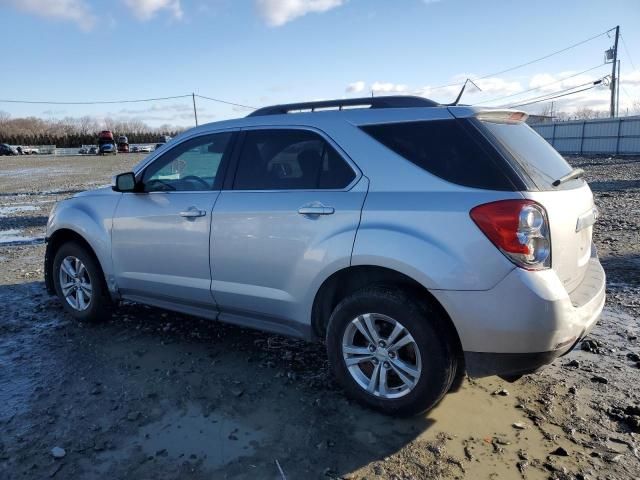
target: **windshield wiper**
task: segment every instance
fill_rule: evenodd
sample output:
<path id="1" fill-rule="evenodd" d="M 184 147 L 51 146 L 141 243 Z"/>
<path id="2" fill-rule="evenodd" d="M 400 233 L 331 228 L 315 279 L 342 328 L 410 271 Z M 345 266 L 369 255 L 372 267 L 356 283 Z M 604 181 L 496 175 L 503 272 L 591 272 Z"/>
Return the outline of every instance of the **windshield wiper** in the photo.
<path id="1" fill-rule="evenodd" d="M 580 178 L 584 176 L 585 172 L 582 168 L 576 168 L 571 171 L 571 172 L 564 176 L 556 180 L 551 184 L 555 187 L 556 187 L 570 180 Z"/>

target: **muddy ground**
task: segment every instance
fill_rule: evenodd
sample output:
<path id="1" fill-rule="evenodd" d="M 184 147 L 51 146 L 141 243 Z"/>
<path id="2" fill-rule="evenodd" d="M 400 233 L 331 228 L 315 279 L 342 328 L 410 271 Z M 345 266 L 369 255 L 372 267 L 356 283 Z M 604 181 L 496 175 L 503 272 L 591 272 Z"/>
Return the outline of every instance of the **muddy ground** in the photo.
<path id="1" fill-rule="evenodd" d="M 464 382 L 458 392 L 450 393 L 436 409 L 423 417 L 401 420 L 381 416 L 348 401 L 330 379 L 322 346 L 182 316 L 138 305 L 123 305 L 108 323 L 91 327 L 68 320 L 57 300 L 46 295 L 43 280 L 44 226 L 53 203 L 76 192 L 108 183 L 113 173 L 124 171 L 143 157 L 131 154 L 114 157 L 0 157 L 0 479 L 43 478 L 131 478 L 400 479 L 423 478 L 628 479 L 640 477 L 640 358 L 639 328 L 640 301 L 640 158 L 571 158 L 572 163 L 585 169 L 602 214 L 594 235 L 608 278 L 608 305 L 600 322 L 583 346 L 543 371 L 510 384 L 496 378 Z"/>

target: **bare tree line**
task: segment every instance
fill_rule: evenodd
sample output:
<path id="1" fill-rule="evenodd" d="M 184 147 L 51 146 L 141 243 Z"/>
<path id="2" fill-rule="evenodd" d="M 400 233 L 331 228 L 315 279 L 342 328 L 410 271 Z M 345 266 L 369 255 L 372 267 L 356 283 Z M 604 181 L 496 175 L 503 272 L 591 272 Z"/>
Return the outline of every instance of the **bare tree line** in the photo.
<path id="1" fill-rule="evenodd" d="M 184 129 L 166 124 L 155 128 L 138 119 L 127 120 L 108 118 L 99 121 L 92 116 L 72 117 L 66 117 L 62 119 L 45 119 L 34 117 L 13 118 L 6 112 L 0 111 L 0 143 L 8 143 L 14 145 L 55 145 L 59 147 L 74 147 L 82 145 L 95 143 L 98 132 L 102 130 L 111 130 L 116 135 L 126 135 L 131 143 L 156 143 L 159 137 L 165 135 L 174 136 Z"/>
<path id="2" fill-rule="evenodd" d="M 556 120 L 562 121 L 577 120 L 585 120 L 601 118 L 609 118 L 610 114 L 609 110 L 601 110 L 584 107 L 579 108 L 573 112 L 558 111 L 552 110 L 552 103 L 546 103 L 540 111 L 540 115 L 547 116 L 552 116 Z M 636 115 L 640 114 L 640 101 L 635 101 L 630 109 L 626 109 L 626 113 L 630 115 Z M 623 113 L 621 108 L 621 113 Z"/>

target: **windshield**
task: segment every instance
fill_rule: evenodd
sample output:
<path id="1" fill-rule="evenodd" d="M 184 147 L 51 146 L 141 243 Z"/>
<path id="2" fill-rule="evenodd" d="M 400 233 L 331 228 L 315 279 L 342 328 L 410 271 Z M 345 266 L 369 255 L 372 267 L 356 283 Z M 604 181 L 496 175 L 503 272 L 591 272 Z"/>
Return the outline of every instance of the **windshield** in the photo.
<path id="1" fill-rule="evenodd" d="M 488 122 L 480 122 L 482 126 L 489 130 L 501 145 L 527 174 L 540 190 L 554 190 L 552 183 L 571 172 L 572 168 L 560 154 L 545 140 L 525 123 L 512 124 Z M 574 181 L 582 184 L 582 180 L 575 180 L 567 183 L 575 186 Z"/>

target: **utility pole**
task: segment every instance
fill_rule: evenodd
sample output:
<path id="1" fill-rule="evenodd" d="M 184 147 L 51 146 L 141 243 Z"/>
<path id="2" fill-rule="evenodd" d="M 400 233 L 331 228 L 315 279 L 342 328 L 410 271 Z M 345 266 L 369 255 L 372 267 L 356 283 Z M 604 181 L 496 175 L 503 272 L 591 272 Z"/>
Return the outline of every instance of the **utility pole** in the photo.
<path id="1" fill-rule="evenodd" d="M 198 121 L 196 105 L 195 97 L 195 93 L 192 92 L 193 107 L 194 111 L 195 124 L 196 128 L 198 125 Z"/>
<path id="2" fill-rule="evenodd" d="M 620 116 L 619 109 L 619 96 L 620 90 L 619 85 L 617 85 L 616 92 L 616 116 Z M 617 81 L 620 82 L 620 60 L 618 60 L 617 73 Z"/>
<path id="3" fill-rule="evenodd" d="M 610 117 L 615 117 L 616 111 L 616 91 L 618 88 L 617 84 L 618 80 L 616 74 L 616 69 L 618 60 L 617 58 L 618 48 L 619 32 L 620 28 L 618 24 L 615 29 L 615 40 L 613 49 L 612 70 L 612 74 L 611 76 L 612 80 L 610 88 L 611 89 L 610 110 Z"/>

